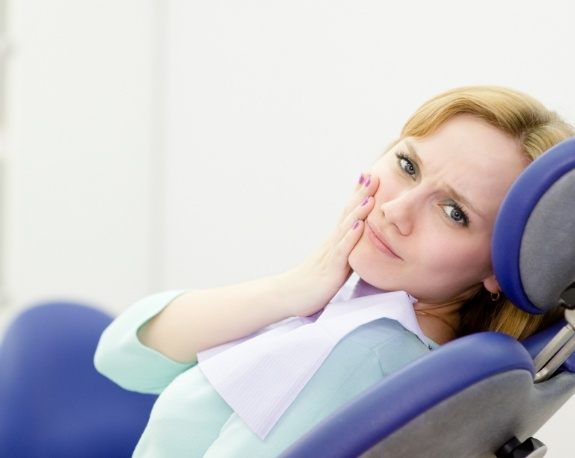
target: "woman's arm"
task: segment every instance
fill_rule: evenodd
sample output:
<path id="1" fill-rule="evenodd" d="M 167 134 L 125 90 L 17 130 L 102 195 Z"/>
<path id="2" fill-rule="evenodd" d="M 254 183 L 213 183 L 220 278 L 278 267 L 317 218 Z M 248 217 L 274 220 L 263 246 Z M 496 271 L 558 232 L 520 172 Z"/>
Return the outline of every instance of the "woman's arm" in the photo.
<path id="1" fill-rule="evenodd" d="M 322 309 L 342 286 L 350 275 L 348 256 L 363 232 L 363 220 L 373 208 L 373 196 L 379 184 L 376 178 L 363 175 L 348 206 L 344 212 L 334 233 L 320 250 L 299 266 L 283 274 L 264 278 L 240 284 L 221 288 L 191 291 L 181 295 L 174 300 L 162 311 L 141 328 L 139 334 L 140 341 L 145 345 L 176 361 L 188 363 L 195 361 L 197 352 L 250 334 L 270 324 L 291 316 L 308 316 Z"/>

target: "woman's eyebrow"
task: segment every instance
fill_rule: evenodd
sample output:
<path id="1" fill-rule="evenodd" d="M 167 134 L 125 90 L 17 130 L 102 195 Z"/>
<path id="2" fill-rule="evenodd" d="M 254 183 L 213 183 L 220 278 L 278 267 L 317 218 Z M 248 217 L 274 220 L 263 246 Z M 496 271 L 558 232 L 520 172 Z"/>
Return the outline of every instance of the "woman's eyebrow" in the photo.
<path id="1" fill-rule="evenodd" d="M 467 208 L 468 208 L 477 215 L 482 218 L 484 218 L 484 215 L 480 212 L 473 206 L 469 200 L 459 193 L 449 185 L 445 183 L 445 188 L 448 194 L 452 196 L 456 201 L 461 203 Z"/>
<path id="2" fill-rule="evenodd" d="M 445 184 L 445 188 L 448 195 L 452 196 L 456 201 L 462 203 L 465 207 L 469 209 L 480 217 L 484 219 L 484 215 L 476 208 L 471 204 L 470 200 L 461 194 L 449 185 Z M 417 152 L 413 144 L 407 140 L 404 140 L 403 142 L 408 150 L 410 156 L 417 164 L 422 171 L 424 168 L 424 164 Z"/>
<path id="3" fill-rule="evenodd" d="M 420 167 L 423 165 L 420 157 L 419 156 L 412 143 L 407 140 L 404 140 L 403 142 L 407 148 L 412 159 L 415 160 Z"/>

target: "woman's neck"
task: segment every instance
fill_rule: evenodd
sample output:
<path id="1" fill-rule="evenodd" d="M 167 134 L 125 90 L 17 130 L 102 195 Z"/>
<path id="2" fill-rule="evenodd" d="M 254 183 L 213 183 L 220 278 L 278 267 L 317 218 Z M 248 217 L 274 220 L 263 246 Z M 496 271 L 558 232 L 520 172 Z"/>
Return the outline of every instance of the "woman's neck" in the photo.
<path id="1" fill-rule="evenodd" d="M 415 303 L 414 309 L 419 325 L 426 336 L 438 344 L 443 344 L 457 337 L 460 319 L 459 311 L 464 301 L 457 300 L 452 302 L 444 304 L 429 304 L 419 301 Z M 354 286 L 350 298 L 353 298 L 377 294 L 386 292 L 366 282 L 358 277 L 357 281 Z"/>
<path id="2" fill-rule="evenodd" d="M 414 309 L 420 326 L 425 335 L 439 344 L 443 344 L 457 337 L 460 321 L 460 316 L 459 311 L 462 305 L 461 301 L 442 305 L 430 305 L 419 302 L 414 305 Z"/>

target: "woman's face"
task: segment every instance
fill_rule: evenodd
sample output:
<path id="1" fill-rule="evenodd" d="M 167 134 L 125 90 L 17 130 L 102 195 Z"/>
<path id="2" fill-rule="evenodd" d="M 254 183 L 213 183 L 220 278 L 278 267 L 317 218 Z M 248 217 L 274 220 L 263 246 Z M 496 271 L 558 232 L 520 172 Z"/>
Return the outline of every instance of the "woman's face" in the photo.
<path id="1" fill-rule="evenodd" d="M 405 290 L 422 302 L 431 304 L 465 300 L 472 296 L 483 283 L 489 291 L 498 291 L 498 286 L 491 268 L 490 247 L 493 227 L 498 209 L 509 187 L 529 161 L 522 155 L 517 141 L 485 122 L 469 115 L 459 115 L 446 122 L 435 133 L 423 138 L 407 138 L 396 145 L 373 165 L 369 173 L 379 177 L 379 186 L 375 194 L 375 206 L 367 218 L 363 234 L 348 258 L 351 267 L 365 281 L 384 290 Z"/>

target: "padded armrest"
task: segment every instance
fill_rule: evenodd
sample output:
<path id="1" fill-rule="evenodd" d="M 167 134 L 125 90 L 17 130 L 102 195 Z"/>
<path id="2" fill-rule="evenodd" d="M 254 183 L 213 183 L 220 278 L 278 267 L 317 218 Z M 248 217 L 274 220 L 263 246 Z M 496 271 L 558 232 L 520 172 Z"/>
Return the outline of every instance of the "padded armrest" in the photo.
<path id="1" fill-rule="evenodd" d="M 410 364 L 364 392 L 359 398 L 335 412 L 331 417 L 334 421 L 326 420 L 282 454 L 283 458 L 291 457 L 298 458 L 322 456 L 357 456 L 435 405 L 466 388 L 490 377 L 513 370 L 524 370 L 533 375 L 533 362 L 528 352 L 513 337 L 493 332 L 486 332 L 466 336 L 445 344 L 424 357 Z M 386 406 L 383 408 L 374 408 L 374 406 Z"/>

